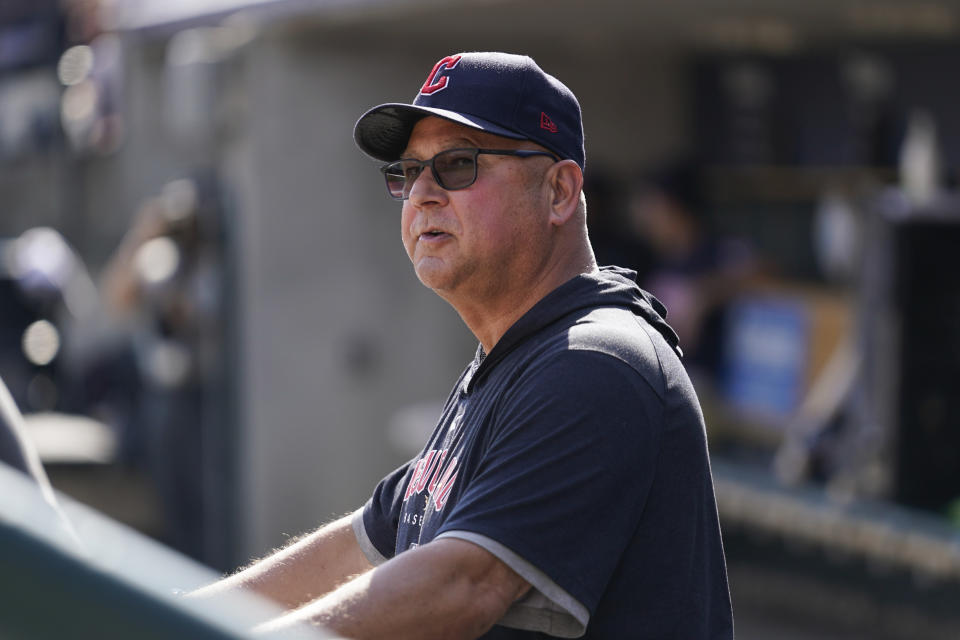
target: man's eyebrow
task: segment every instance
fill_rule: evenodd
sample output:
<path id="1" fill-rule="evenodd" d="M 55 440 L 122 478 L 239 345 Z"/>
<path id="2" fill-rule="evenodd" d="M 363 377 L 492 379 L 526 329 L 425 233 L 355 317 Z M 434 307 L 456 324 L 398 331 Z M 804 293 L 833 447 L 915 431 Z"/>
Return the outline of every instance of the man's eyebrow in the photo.
<path id="1" fill-rule="evenodd" d="M 484 146 L 473 140 L 471 140 L 465 137 L 460 137 L 446 141 L 450 145 L 444 144 L 444 148 L 440 151 L 458 148 L 478 148 Z M 415 158 L 416 156 L 411 154 L 409 147 L 404 149 L 401 155 L 402 158 Z"/>

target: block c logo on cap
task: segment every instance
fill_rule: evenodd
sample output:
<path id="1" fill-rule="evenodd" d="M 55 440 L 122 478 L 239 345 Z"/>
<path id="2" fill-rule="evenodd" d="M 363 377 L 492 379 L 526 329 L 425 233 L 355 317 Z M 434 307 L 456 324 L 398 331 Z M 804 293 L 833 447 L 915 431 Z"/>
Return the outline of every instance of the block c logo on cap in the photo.
<path id="1" fill-rule="evenodd" d="M 450 79 L 445 75 L 438 78 L 438 76 L 442 71 L 454 69 L 460 61 L 463 56 L 458 55 L 456 56 L 448 56 L 440 60 L 432 69 L 420 91 L 420 95 L 430 95 L 445 89 Z"/>

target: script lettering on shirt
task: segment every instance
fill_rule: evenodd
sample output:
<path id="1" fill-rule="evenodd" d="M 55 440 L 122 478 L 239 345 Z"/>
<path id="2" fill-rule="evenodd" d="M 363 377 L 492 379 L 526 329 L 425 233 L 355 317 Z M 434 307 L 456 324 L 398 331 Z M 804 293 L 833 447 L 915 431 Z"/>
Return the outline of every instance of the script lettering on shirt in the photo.
<path id="1" fill-rule="evenodd" d="M 437 511 L 442 510 L 445 505 L 458 474 L 458 457 L 454 456 L 446 465 L 449 449 L 442 450 L 430 450 L 417 462 L 411 475 L 404 496 L 404 502 L 426 490 Z"/>
<path id="2" fill-rule="evenodd" d="M 434 481 L 432 481 L 428 492 L 434 502 L 435 509 L 438 511 L 442 510 L 445 505 L 457 475 L 456 469 L 458 458 L 454 457 L 451 462 L 445 470 L 439 482 L 435 488 Z"/>
<path id="3" fill-rule="evenodd" d="M 428 455 L 427 459 L 426 470 L 421 476 L 416 484 L 415 491 L 417 493 L 421 493 L 427 484 L 428 477 L 438 468 L 442 466 L 447 456 L 447 450 L 443 450 L 438 457 L 436 450 L 432 450 Z M 431 467 L 431 462 L 436 461 L 436 465 Z"/>
<path id="4" fill-rule="evenodd" d="M 432 463 L 437 459 L 439 454 L 439 460 L 436 464 L 436 467 L 441 466 L 447 454 L 446 450 L 441 452 L 437 450 L 431 450 L 427 455 L 419 460 L 416 465 L 410 480 L 405 494 L 404 501 L 405 501 L 415 494 L 419 494 L 425 486 L 430 475 L 435 469 Z"/>

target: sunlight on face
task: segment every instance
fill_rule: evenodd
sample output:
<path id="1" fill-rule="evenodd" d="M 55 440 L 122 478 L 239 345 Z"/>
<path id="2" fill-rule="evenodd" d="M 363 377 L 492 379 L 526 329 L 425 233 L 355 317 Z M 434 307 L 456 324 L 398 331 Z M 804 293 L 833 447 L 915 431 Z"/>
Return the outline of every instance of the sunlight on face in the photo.
<path id="1" fill-rule="evenodd" d="M 446 191 L 439 186 L 429 171 L 424 171 L 414 184 L 402 211 L 402 240 L 420 280 L 443 297 L 480 300 L 502 294 L 523 283 L 542 261 L 548 227 L 548 209 L 543 200 L 542 177 L 551 160 L 546 157 L 527 158 L 481 155 L 478 159 L 478 177 L 474 184 L 462 190 Z M 418 123 L 411 136 L 404 156 L 425 159 L 449 148 L 470 147 L 502 149 L 537 148 L 530 143 L 487 134 L 440 118 L 428 117 Z"/>

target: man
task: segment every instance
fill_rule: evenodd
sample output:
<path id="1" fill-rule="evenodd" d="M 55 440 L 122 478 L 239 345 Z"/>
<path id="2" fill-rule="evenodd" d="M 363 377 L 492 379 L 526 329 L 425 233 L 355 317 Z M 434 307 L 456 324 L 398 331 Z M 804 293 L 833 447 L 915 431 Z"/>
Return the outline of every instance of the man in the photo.
<path id="1" fill-rule="evenodd" d="M 597 267 L 587 235 L 582 187 L 585 159 L 580 109 L 574 94 L 526 57 L 496 53 L 466 53 L 444 58 L 433 67 L 413 104 L 386 104 L 370 110 L 356 123 L 355 140 L 368 155 L 388 163 L 383 170 L 390 195 L 402 202 L 401 237 L 419 279 L 450 303 L 480 342 L 477 354 L 455 385 L 432 437 L 418 457 L 386 477 L 363 508 L 206 591 L 235 587 L 254 589 L 292 610 L 262 629 L 278 629 L 296 621 L 315 621 L 351 638 L 731 638 L 730 602 L 701 411 L 678 356 L 677 341 L 658 302 L 638 288 L 629 271 Z"/>

